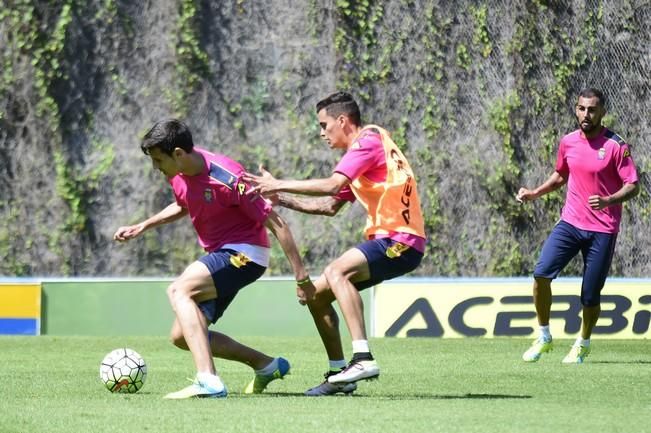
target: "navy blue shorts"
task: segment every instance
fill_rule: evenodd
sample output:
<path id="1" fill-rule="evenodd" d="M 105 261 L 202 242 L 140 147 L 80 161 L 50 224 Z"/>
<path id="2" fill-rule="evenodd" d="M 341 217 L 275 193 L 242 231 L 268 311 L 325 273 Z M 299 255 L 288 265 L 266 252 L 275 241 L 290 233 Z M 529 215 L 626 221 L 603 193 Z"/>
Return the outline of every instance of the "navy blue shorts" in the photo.
<path id="1" fill-rule="evenodd" d="M 262 266 L 251 261 L 244 255 L 233 250 L 227 249 L 221 249 L 210 253 L 200 258 L 199 261 L 206 265 L 212 276 L 217 294 L 216 298 L 197 304 L 210 323 L 214 323 L 221 317 L 240 289 L 254 282 L 264 274 L 266 267 Z"/>
<path id="2" fill-rule="evenodd" d="M 382 238 L 369 240 L 356 246 L 365 256 L 370 270 L 370 279 L 352 284 L 360 291 L 378 284 L 384 281 L 401 276 L 417 268 L 421 262 L 423 257 L 423 253 L 413 248 L 389 238 Z"/>
<path id="3" fill-rule="evenodd" d="M 616 232 L 612 234 L 581 230 L 566 222 L 560 221 L 553 229 L 545 243 L 534 271 L 534 277 L 555 279 L 572 258 L 573 258 L 581 251 L 584 263 L 581 293 L 581 301 L 583 306 L 596 306 L 600 304 L 600 293 L 605 283 L 611 263 L 617 236 Z"/>

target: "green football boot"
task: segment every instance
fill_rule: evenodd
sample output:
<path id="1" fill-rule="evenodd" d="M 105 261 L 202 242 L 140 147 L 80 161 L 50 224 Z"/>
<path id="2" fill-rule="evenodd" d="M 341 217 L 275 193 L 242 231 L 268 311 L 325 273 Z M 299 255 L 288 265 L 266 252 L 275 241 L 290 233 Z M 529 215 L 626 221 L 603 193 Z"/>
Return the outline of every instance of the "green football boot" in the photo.
<path id="1" fill-rule="evenodd" d="M 567 364 L 582 364 L 587 356 L 589 355 L 591 351 L 590 346 L 573 345 L 569 352 L 562 361 L 562 363 Z"/>
<path id="2" fill-rule="evenodd" d="M 522 359 L 526 362 L 537 362 L 540 358 L 543 353 L 547 353 L 553 350 L 553 344 L 552 339 L 546 339 L 541 336 L 533 342 L 529 349 L 522 355 Z"/>

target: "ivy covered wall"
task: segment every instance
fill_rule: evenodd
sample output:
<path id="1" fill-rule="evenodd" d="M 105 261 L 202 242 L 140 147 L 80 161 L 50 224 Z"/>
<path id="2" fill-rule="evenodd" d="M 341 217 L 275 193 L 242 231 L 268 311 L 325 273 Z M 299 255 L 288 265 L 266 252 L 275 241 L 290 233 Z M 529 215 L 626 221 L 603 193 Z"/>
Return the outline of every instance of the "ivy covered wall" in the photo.
<path id="1" fill-rule="evenodd" d="M 536 186 L 552 172 L 559 138 L 576 127 L 572 112 L 577 92 L 584 86 L 602 87 L 609 98 L 607 124 L 631 143 L 639 169 L 650 170 L 650 4 L 640 1 L 469 1 L 447 2 L 420 0 L 234 1 L 165 0 L 147 3 L 108 0 L 16 1 L 0 0 L 0 245 L 0 276 L 62 275 L 173 275 L 201 254 L 188 221 L 149 232 L 142 238 L 120 246 L 110 239 L 117 226 L 139 221 L 173 200 L 168 187 L 139 149 L 139 137 L 155 120 L 175 116 L 190 124 L 197 144 L 233 157 L 253 171 L 262 162 L 279 177 L 303 178 L 329 175 L 339 156 L 320 141 L 313 104 L 333 90 L 348 90 L 359 99 L 365 121 L 384 125 L 405 152 L 416 172 L 430 240 L 426 257 L 416 276 L 501 276 L 530 274 L 544 238 L 558 217 L 563 199 L 562 191 L 522 207 L 513 200 L 519 186 Z M 346 206 L 335 218 L 307 216 L 282 210 L 314 274 L 318 273 L 327 262 L 360 240 L 365 215 L 358 205 Z M 646 192 L 626 206 L 613 272 L 617 275 L 648 276 L 651 272 L 650 198 Z M 289 268 L 276 243 L 269 274 L 288 274 Z M 568 269 L 570 275 L 580 272 L 579 260 Z"/>

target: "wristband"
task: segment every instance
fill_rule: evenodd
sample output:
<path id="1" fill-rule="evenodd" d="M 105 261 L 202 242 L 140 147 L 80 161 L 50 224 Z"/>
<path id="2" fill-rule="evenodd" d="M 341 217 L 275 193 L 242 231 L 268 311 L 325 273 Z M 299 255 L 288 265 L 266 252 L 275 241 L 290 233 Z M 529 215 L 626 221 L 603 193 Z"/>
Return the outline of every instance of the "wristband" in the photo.
<path id="1" fill-rule="evenodd" d="M 310 277 L 309 276 L 305 278 L 299 281 L 299 280 L 296 281 L 297 285 L 301 286 L 299 285 L 305 284 L 311 281 Z"/>

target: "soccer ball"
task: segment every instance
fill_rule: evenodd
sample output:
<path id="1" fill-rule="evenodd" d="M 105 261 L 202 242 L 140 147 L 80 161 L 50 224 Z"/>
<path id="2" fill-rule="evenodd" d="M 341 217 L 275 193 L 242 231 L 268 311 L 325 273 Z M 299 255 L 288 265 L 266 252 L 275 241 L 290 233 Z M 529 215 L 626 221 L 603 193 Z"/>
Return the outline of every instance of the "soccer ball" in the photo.
<path id="1" fill-rule="evenodd" d="M 127 393 L 136 393 L 144 384 L 147 373 L 147 369 L 144 359 L 136 352 L 128 348 L 120 348 L 112 351 L 105 356 L 100 365 L 100 378 L 108 390 L 112 392 Z"/>

